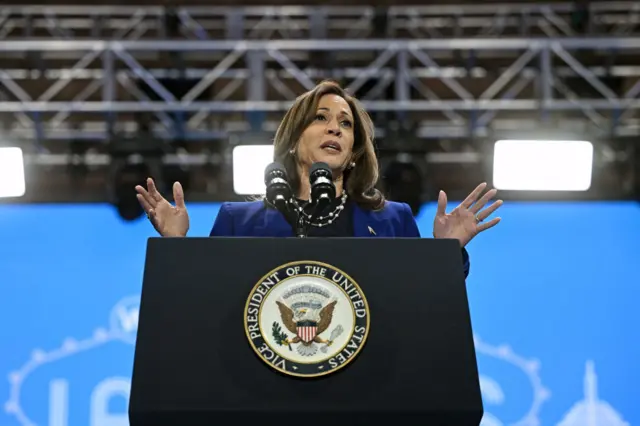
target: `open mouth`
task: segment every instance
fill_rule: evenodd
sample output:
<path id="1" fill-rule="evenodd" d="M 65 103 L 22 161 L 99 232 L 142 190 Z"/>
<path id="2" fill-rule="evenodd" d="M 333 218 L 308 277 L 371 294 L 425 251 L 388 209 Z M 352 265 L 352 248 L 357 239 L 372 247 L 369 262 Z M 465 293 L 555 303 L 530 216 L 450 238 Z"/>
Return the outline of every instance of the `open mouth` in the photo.
<path id="1" fill-rule="evenodd" d="M 334 141 L 329 141 L 327 142 L 326 142 L 321 145 L 321 149 L 331 152 L 337 152 L 335 153 L 341 152 L 341 148 L 340 144 Z"/>

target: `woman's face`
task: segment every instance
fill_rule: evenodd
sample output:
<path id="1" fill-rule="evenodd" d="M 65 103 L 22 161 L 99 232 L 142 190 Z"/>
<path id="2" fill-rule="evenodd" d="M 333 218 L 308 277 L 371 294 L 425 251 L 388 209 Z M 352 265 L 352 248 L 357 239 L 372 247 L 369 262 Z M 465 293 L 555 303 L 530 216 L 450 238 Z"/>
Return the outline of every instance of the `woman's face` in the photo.
<path id="1" fill-rule="evenodd" d="M 314 162 L 325 162 L 332 170 L 340 172 L 352 161 L 352 155 L 354 140 L 354 121 L 351 109 L 346 101 L 338 95 L 328 94 L 320 99 L 314 120 L 303 132 L 296 148 L 296 154 L 300 162 L 309 168 Z"/>

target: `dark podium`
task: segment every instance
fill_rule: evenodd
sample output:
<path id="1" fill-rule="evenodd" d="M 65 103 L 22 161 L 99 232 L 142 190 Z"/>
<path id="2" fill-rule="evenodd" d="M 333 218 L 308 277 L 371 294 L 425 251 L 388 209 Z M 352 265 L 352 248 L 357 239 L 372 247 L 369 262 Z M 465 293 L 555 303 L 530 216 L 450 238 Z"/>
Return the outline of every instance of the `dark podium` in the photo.
<path id="1" fill-rule="evenodd" d="M 392 424 L 479 426 L 483 411 L 461 254 L 457 241 L 425 239 L 341 238 L 151 238 L 148 243 L 128 416 L 132 426 L 177 426 L 222 425 L 251 421 L 264 426 L 301 424 L 308 426 Z"/>

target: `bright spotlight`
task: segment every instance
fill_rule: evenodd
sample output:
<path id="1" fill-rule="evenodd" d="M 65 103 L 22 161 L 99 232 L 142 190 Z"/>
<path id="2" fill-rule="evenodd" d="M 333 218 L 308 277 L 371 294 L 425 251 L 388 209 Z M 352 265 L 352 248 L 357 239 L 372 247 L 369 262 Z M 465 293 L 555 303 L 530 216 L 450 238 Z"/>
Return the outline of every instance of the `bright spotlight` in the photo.
<path id="1" fill-rule="evenodd" d="M 531 140 L 501 140 L 495 143 L 493 170 L 493 184 L 497 189 L 506 190 L 533 191 L 586 191 L 591 187 L 593 158 L 593 143 L 585 141 L 553 141 Z"/>
<path id="2" fill-rule="evenodd" d="M 25 193 L 26 188 L 25 179 L 23 154 L 21 149 L 16 147 L 0 147 L 0 197 L 22 197 Z"/>
<path id="3" fill-rule="evenodd" d="M 241 195 L 260 195 L 265 193 L 264 174 L 265 169 L 273 160 L 273 145 L 241 145 L 234 148 L 232 153 L 233 160 L 233 184 L 235 193 Z"/>

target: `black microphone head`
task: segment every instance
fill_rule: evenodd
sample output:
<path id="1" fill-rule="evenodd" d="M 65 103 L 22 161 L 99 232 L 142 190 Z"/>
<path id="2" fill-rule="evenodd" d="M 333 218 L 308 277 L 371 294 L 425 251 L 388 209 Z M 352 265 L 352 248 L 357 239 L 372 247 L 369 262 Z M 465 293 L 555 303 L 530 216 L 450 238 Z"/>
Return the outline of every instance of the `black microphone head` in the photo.
<path id="1" fill-rule="evenodd" d="M 329 177 L 332 173 L 330 168 L 327 163 L 323 162 L 317 162 L 313 164 L 312 163 L 309 174 L 310 177 L 318 175 L 329 175 Z"/>
<path id="2" fill-rule="evenodd" d="M 265 184 L 268 184 L 273 178 L 278 177 L 284 178 L 286 181 L 287 177 L 286 170 L 283 165 L 277 162 L 273 162 L 268 165 L 265 169 L 264 178 Z"/>
<path id="3" fill-rule="evenodd" d="M 316 162 L 311 167 L 309 173 L 309 178 L 311 189 L 311 197 L 313 202 L 317 204 L 325 205 L 331 202 L 336 197 L 336 191 L 331 170 L 326 162 Z"/>
<path id="4" fill-rule="evenodd" d="M 264 181 L 266 188 L 266 198 L 268 202 L 276 206 L 278 209 L 285 210 L 288 202 L 293 196 L 292 190 L 288 181 L 286 170 L 282 164 L 275 162 L 270 164 L 265 168 Z"/>

